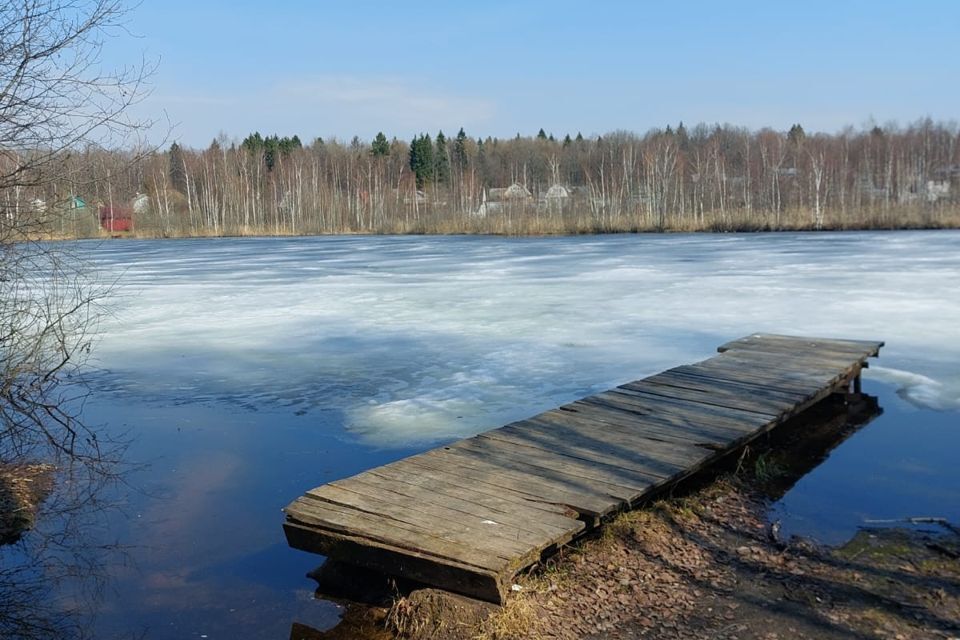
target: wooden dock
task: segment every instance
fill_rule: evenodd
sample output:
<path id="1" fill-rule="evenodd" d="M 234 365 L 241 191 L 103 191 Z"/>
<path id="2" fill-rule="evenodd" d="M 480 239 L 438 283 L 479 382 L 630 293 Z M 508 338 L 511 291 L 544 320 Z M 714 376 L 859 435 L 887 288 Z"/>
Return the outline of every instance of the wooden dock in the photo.
<path id="1" fill-rule="evenodd" d="M 883 343 L 756 334 L 719 346 L 720 355 L 626 384 L 482 434 L 312 489 L 286 507 L 285 532 L 290 545 L 341 561 L 494 602 L 502 602 L 516 574 L 599 523 L 603 516 L 632 507 L 644 498 L 704 468 L 833 393 L 859 390 L 860 373 L 869 357 L 877 356 Z"/>

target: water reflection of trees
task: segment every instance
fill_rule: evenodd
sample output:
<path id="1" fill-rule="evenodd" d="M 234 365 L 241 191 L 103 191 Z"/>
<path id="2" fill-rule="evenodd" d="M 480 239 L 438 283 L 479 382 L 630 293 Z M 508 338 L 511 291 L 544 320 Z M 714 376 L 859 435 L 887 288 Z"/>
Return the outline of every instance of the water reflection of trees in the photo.
<path id="1" fill-rule="evenodd" d="M 94 613 L 109 582 L 108 568 L 124 558 L 124 549 L 117 543 L 104 539 L 104 529 L 108 518 L 119 505 L 110 496 L 115 495 L 114 486 L 124 478 L 117 465 L 108 473 L 91 473 L 90 467 L 80 464 L 64 464 L 55 472 L 50 491 L 37 506 L 37 513 L 31 530 L 27 531 L 14 543 L 0 546 L 0 637 L 25 640 L 83 638 L 91 637 Z"/>
<path id="2" fill-rule="evenodd" d="M 780 499 L 801 479 L 818 467 L 840 445 L 883 413 L 877 397 L 861 393 L 847 395 L 835 394 L 769 434 L 766 440 L 754 452 L 753 460 L 772 460 L 776 468 L 776 472 L 764 478 L 763 487 L 771 499 Z"/>

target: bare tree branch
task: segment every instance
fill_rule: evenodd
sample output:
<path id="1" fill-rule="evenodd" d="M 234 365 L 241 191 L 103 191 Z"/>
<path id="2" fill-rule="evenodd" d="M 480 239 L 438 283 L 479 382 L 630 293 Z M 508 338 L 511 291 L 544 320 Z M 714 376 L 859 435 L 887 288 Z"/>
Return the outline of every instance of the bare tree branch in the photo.
<path id="1" fill-rule="evenodd" d="M 29 456 L 45 460 L 78 462 L 103 471 L 117 459 L 112 445 L 79 419 L 85 393 L 81 373 L 109 287 L 66 246 L 37 240 L 54 213 L 25 199 L 25 190 L 46 187 L 76 191 L 76 177 L 71 172 L 70 156 L 96 146 L 122 146 L 150 123 L 131 120 L 127 111 L 146 95 L 145 82 L 153 69 L 145 62 L 115 70 L 105 69 L 100 60 L 105 42 L 124 31 L 127 10 L 121 0 L 11 0 L 0 5 L 0 463 Z"/>

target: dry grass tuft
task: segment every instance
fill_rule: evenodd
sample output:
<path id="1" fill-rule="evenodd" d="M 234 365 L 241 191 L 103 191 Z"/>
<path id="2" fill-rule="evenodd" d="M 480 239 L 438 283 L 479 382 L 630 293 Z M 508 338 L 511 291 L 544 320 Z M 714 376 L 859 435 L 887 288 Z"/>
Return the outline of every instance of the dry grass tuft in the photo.
<path id="1" fill-rule="evenodd" d="M 427 622 L 424 618 L 423 612 L 418 604 L 409 598 L 401 597 L 394 601 L 387 614 L 386 625 L 400 637 L 418 637 L 425 627 Z"/>
<path id="2" fill-rule="evenodd" d="M 494 605 L 435 589 L 420 589 L 395 600 L 386 615 L 385 627 L 399 638 L 413 638 L 437 640 L 450 640 L 476 637 L 493 612 L 500 609 Z"/>
<path id="3" fill-rule="evenodd" d="M 521 592 L 509 599 L 499 612 L 483 621 L 480 627 L 480 632 L 477 636 L 477 640 L 503 640 L 536 639 L 541 637 L 537 627 L 537 619 L 538 611 L 529 595 Z"/>

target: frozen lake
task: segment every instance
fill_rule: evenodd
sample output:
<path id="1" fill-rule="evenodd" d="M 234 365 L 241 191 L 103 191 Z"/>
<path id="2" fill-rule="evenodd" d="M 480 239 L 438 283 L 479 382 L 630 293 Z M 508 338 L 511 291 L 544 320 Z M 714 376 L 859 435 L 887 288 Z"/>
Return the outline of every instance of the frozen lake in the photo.
<path id="1" fill-rule="evenodd" d="M 132 547 L 128 559 L 108 568 L 111 586 L 97 598 L 96 636 L 144 633 L 146 637 L 285 637 L 294 619 L 320 627 L 333 623 L 339 610 L 331 603 L 312 600 L 312 582 L 303 577 L 318 559 L 285 547 L 280 508 L 307 488 L 455 439 L 526 417 L 578 397 L 708 356 L 723 342 L 757 331 L 886 340 L 880 359 L 866 373 L 864 391 L 878 396 L 886 414 L 840 446 L 826 462 L 800 482 L 777 506 L 788 531 L 842 543 L 864 519 L 938 515 L 960 522 L 960 423 L 960 232 L 938 232 L 626 236 L 520 239 L 477 237 L 353 237 L 106 242 L 81 244 L 82 251 L 120 284 L 95 355 L 87 420 L 132 433 L 131 458 L 151 464 L 131 477 L 123 517 L 116 517 L 108 536 Z"/>

